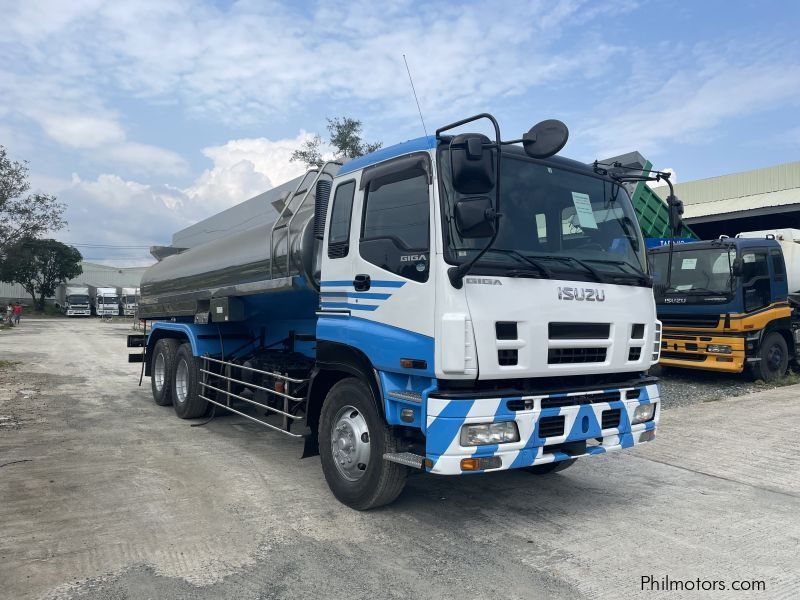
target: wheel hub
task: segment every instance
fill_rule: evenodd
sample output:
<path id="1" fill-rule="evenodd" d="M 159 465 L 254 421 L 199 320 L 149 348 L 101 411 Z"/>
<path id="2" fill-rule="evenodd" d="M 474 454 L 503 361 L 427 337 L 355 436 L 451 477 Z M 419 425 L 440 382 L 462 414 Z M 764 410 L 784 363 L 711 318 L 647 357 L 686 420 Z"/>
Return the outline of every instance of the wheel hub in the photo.
<path id="1" fill-rule="evenodd" d="M 156 357 L 155 361 L 154 370 L 154 377 L 156 390 L 160 393 L 163 388 L 165 379 L 165 370 L 166 372 L 165 360 L 163 354 L 159 353 Z"/>
<path id="2" fill-rule="evenodd" d="M 175 375 L 175 399 L 182 404 L 186 401 L 188 393 L 188 367 L 185 360 L 180 359 L 178 363 Z"/>
<path id="3" fill-rule="evenodd" d="M 340 474 L 349 481 L 356 481 L 362 477 L 366 471 L 370 455 L 370 447 L 369 432 L 366 421 L 361 413 L 352 406 L 345 406 L 337 413 L 331 433 L 331 446 L 334 463 Z"/>
<path id="4" fill-rule="evenodd" d="M 775 370 L 779 369 L 782 362 L 782 352 L 780 347 L 778 344 L 774 344 L 774 345 L 770 347 L 768 354 L 768 365 L 771 370 Z"/>

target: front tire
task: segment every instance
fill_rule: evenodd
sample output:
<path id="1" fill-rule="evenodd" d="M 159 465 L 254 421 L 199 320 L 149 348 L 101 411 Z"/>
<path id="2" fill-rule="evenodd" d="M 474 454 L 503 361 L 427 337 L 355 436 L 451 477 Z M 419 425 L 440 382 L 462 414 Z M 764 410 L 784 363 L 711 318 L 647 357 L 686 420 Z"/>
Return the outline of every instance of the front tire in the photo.
<path id="1" fill-rule="evenodd" d="M 366 510 L 390 503 L 396 499 L 404 488 L 408 471 L 407 467 L 383 459 L 384 453 L 397 451 L 397 442 L 390 429 L 378 412 L 372 392 L 366 384 L 356 378 L 349 378 L 336 383 L 327 395 L 321 411 L 318 436 L 323 473 L 332 492 L 339 501 L 357 510 Z"/>
<path id="2" fill-rule="evenodd" d="M 200 361 L 193 356 L 190 343 L 183 343 L 178 350 L 172 383 L 172 393 L 174 409 L 178 417 L 185 419 L 197 418 L 205 415 L 209 406 L 208 402 L 199 397 L 200 389 L 199 383 L 200 379 Z"/>
<path id="3" fill-rule="evenodd" d="M 172 382 L 176 357 L 177 352 L 180 344 L 177 340 L 169 338 L 164 338 L 157 341 L 154 347 L 153 358 L 151 369 L 151 388 L 154 401 L 158 406 L 168 406 L 172 404 Z"/>
<path id="4" fill-rule="evenodd" d="M 761 360 L 754 364 L 752 368 L 752 372 L 755 379 L 760 379 L 768 383 L 773 382 L 786 374 L 788 367 L 788 349 L 785 338 L 778 332 L 770 332 L 763 340 L 759 349 L 759 356 Z"/>

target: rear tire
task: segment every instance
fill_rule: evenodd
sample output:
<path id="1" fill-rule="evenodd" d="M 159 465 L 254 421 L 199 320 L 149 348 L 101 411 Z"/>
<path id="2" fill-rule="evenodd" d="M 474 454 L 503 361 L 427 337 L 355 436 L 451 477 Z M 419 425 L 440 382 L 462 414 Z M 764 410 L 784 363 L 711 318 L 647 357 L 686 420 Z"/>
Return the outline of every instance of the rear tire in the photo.
<path id="1" fill-rule="evenodd" d="M 357 510 L 366 510 L 390 503 L 396 499 L 404 488 L 408 471 L 407 467 L 383 459 L 384 453 L 397 451 L 397 441 L 377 409 L 371 388 L 356 378 L 349 378 L 336 383 L 327 394 L 321 411 L 318 434 L 320 454 L 324 476 L 333 494 L 340 502 Z"/>
<path id="2" fill-rule="evenodd" d="M 565 470 L 574 464 L 578 459 L 567 459 L 562 461 L 547 463 L 524 468 L 530 473 L 538 475 L 544 475 L 556 473 Z"/>
<path id="3" fill-rule="evenodd" d="M 199 397 L 200 389 L 199 383 L 200 379 L 200 361 L 192 355 L 191 343 L 183 343 L 178 350 L 175 363 L 174 375 L 172 381 L 172 391 L 173 405 L 177 416 L 183 419 L 189 419 L 201 417 L 207 413 L 209 406 L 208 402 Z"/>
<path id="4" fill-rule="evenodd" d="M 788 349 L 785 338 L 778 332 L 770 332 L 763 340 L 759 349 L 759 356 L 761 360 L 753 364 L 752 371 L 754 379 L 760 379 L 768 383 L 772 382 L 782 377 L 786 374 L 788 367 Z"/>
<path id="5" fill-rule="evenodd" d="M 164 338 L 157 341 L 154 347 L 151 369 L 151 388 L 154 401 L 158 406 L 168 406 L 172 404 L 172 384 L 176 355 L 180 344 L 177 340 L 169 338 Z"/>

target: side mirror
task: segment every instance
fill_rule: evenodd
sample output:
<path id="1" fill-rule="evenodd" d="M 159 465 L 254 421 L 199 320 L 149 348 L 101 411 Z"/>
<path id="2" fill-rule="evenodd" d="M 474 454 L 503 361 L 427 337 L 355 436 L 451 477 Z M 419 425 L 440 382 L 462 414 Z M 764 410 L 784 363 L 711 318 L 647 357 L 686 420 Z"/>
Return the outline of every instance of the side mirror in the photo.
<path id="1" fill-rule="evenodd" d="M 495 179 L 493 149 L 483 146 L 491 144 L 489 138 L 481 134 L 461 134 L 453 138 L 450 145 L 453 185 L 454 189 L 461 194 L 486 194 L 495 186 Z"/>
<path id="2" fill-rule="evenodd" d="M 563 122 L 553 119 L 549 119 L 541 122 L 532 127 L 527 133 L 523 135 L 522 141 L 525 152 L 532 158 L 547 158 L 556 154 L 567 144 L 569 134 L 567 126 Z"/>
<path id="3" fill-rule="evenodd" d="M 675 196 L 670 196 L 668 199 L 668 203 L 669 215 L 673 230 L 672 235 L 677 237 L 680 236 L 683 227 L 682 216 L 684 212 L 684 205 L 682 201 Z"/>
<path id="4" fill-rule="evenodd" d="M 742 259 L 737 257 L 731 264 L 731 271 L 734 276 L 740 276 L 743 271 L 743 264 Z"/>
<path id="5" fill-rule="evenodd" d="M 455 220 L 457 231 L 462 238 L 480 238 L 491 237 L 495 230 L 494 225 L 496 214 L 489 197 L 474 197 L 461 199 L 455 205 Z"/>

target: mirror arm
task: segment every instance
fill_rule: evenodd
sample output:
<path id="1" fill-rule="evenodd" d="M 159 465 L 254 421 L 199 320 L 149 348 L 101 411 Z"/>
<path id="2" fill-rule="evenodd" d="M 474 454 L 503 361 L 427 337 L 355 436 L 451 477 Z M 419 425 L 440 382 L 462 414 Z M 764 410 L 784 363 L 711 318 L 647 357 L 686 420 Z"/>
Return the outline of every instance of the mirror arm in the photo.
<path id="1" fill-rule="evenodd" d="M 496 177 L 495 184 L 495 204 L 494 233 L 485 247 L 471 260 L 456 267 L 448 268 L 448 276 L 454 288 L 459 289 L 463 286 L 463 279 L 474 265 L 493 245 L 499 233 L 500 211 L 500 190 L 501 176 L 500 172 L 501 160 L 501 147 L 502 143 L 499 125 L 495 117 L 488 113 L 479 114 L 447 125 L 436 130 L 436 139 L 440 138 L 441 133 L 447 130 L 455 128 L 476 120 L 487 119 L 492 123 L 495 134 L 496 155 L 495 168 Z M 452 151 L 450 154 L 452 162 Z"/>

